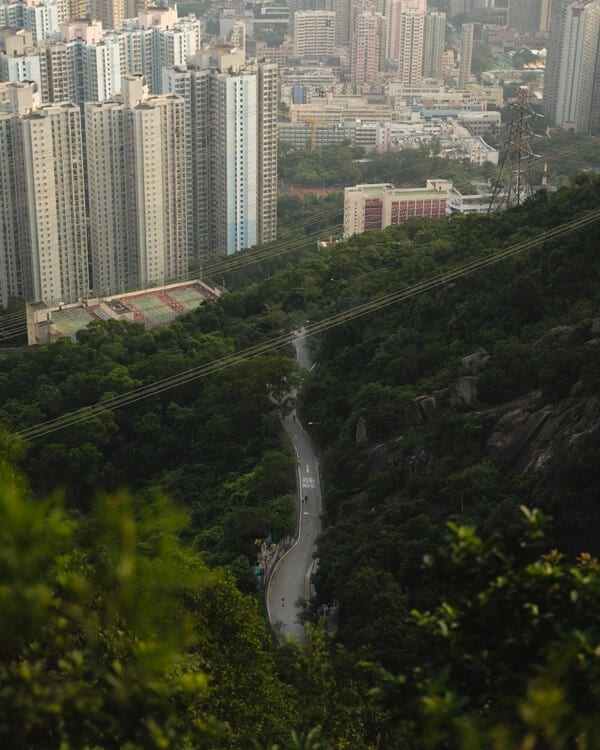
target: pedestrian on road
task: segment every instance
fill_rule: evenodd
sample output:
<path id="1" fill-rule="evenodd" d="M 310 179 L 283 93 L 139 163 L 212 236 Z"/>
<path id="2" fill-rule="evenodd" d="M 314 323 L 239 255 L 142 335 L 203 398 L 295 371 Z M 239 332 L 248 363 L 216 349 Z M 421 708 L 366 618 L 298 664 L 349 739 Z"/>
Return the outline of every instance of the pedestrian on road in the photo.
<path id="1" fill-rule="evenodd" d="M 281 602 L 282 607 L 285 607 L 285 597 L 282 597 Z"/>

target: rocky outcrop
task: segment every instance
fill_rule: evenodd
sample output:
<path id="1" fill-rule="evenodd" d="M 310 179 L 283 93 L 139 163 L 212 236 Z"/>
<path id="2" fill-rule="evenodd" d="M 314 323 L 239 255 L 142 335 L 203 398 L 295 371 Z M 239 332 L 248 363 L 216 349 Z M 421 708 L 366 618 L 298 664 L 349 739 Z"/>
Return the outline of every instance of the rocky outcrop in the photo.
<path id="1" fill-rule="evenodd" d="M 490 358 L 485 351 L 480 351 L 466 356 L 461 359 L 461 365 L 464 371 L 471 375 L 475 375 L 482 369 L 487 366 L 490 361 Z"/>
<path id="2" fill-rule="evenodd" d="M 367 429 L 365 419 L 361 414 L 357 421 L 355 433 L 355 439 L 358 444 L 362 444 L 367 442 Z"/>
<path id="3" fill-rule="evenodd" d="M 477 401 L 477 378 L 474 376 L 465 376 L 460 378 L 450 386 L 450 401 L 452 406 L 473 406 Z"/>
<path id="4" fill-rule="evenodd" d="M 413 400 L 418 416 L 422 422 L 428 422 L 434 415 L 438 405 L 436 397 L 432 394 L 426 396 L 420 397 Z"/>
<path id="5" fill-rule="evenodd" d="M 500 465 L 524 472 L 533 471 L 545 473 L 572 457 L 583 448 L 596 444 L 600 439 L 600 402 L 596 397 L 573 399 L 550 405 L 540 405 L 540 392 L 532 392 L 516 400 L 491 409 L 474 412 L 471 416 L 483 425 L 486 435 L 486 446 L 491 457 Z"/>
<path id="6" fill-rule="evenodd" d="M 388 467 L 399 473 L 399 481 L 435 464 L 440 458 L 425 446 L 410 448 L 404 445 L 402 436 L 409 428 L 417 428 L 433 420 L 439 411 L 452 407 L 469 412 L 468 418 L 481 425 L 486 453 L 498 466 L 518 472 L 536 472 L 551 481 L 553 474 L 580 452 L 600 444 L 600 398 L 587 396 L 583 381 L 574 382 L 568 397 L 557 403 L 543 403 L 541 391 L 533 391 L 504 404 L 483 409 L 478 402 L 478 373 L 490 363 L 490 357 L 482 350 L 461 358 L 461 369 L 466 373 L 448 386 L 413 399 L 402 415 L 397 427 L 397 438 L 391 443 L 384 443 L 366 448 L 356 465 L 358 481 L 366 478 L 373 469 Z M 589 332 L 592 338 L 585 342 L 585 346 L 600 346 L 600 317 L 590 324 Z M 544 336 L 559 339 L 569 336 L 575 330 L 573 326 L 557 326 Z M 361 432 L 357 426 L 357 441 Z"/>
<path id="7" fill-rule="evenodd" d="M 595 337 L 599 337 L 600 335 L 600 318 L 598 318 L 593 321 L 590 327 L 590 334 Z"/>

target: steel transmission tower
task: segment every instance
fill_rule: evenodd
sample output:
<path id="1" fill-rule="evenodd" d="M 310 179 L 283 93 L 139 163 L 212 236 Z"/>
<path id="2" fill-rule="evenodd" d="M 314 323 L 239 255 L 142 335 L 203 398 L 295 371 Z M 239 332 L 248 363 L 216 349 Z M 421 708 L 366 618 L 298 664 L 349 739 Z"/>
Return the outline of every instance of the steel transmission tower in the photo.
<path id="1" fill-rule="evenodd" d="M 502 157 L 488 209 L 488 213 L 505 210 L 522 204 L 526 198 L 530 197 L 534 191 L 532 179 L 532 161 L 534 156 L 532 145 L 534 135 L 531 123 L 532 119 L 535 115 L 528 102 L 528 88 L 522 85 L 518 90 L 516 101 L 513 105 L 514 111 L 514 116 L 512 120 L 507 126 L 507 133 Z"/>

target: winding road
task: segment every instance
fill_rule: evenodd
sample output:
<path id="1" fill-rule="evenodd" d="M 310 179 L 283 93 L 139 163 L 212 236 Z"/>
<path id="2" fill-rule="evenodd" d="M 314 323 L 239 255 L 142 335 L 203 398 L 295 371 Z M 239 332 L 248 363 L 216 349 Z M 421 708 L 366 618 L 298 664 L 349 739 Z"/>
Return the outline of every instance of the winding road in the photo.
<path id="1" fill-rule="evenodd" d="M 291 636 L 304 643 L 305 639 L 304 626 L 297 620 L 302 610 L 297 605 L 299 600 L 309 599 L 310 593 L 310 579 L 314 564 L 313 553 L 316 539 L 321 529 L 321 494 L 318 457 L 309 434 L 298 421 L 296 409 L 284 419 L 284 427 L 292 442 L 297 458 L 299 505 L 298 536 L 296 541 L 279 562 L 272 573 L 266 592 L 266 600 L 269 619 L 272 625 L 282 637 Z M 300 329 L 293 341 L 297 359 L 301 367 L 309 370 L 312 363 L 304 335 L 304 330 Z"/>

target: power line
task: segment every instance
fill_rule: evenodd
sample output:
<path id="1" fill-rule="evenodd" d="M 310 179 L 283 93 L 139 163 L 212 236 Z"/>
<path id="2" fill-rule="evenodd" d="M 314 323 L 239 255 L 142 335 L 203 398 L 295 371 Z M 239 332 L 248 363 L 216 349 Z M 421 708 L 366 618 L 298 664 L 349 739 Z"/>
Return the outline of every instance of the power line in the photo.
<path id="1" fill-rule="evenodd" d="M 600 208 L 577 217 L 571 221 L 487 256 L 476 258 L 452 269 L 399 291 L 380 296 L 368 302 L 326 318 L 306 327 L 306 335 L 310 336 L 323 333 L 335 327 L 380 310 L 390 305 L 409 299 L 520 254 L 532 248 L 582 228 L 600 220 Z M 294 334 L 288 333 L 205 364 L 188 370 L 105 401 L 85 407 L 21 431 L 16 434 L 27 442 L 87 420 L 102 413 L 114 410 L 159 394 L 176 387 L 221 371 L 243 361 L 272 352 L 292 342 Z"/>
<path id="2" fill-rule="evenodd" d="M 320 232 L 299 239 L 290 237 L 282 244 L 277 241 L 253 248 L 248 249 L 227 257 L 218 256 L 207 261 L 206 265 L 201 267 L 202 275 L 222 274 L 242 268 L 257 262 L 266 261 L 303 248 L 314 239 L 318 239 Z M 0 341 L 13 338 L 26 333 L 25 318 L 25 313 L 13 313 L 4 318 L 0 316 Z M 340 215 L 341 211 L 337 209 L 325 214 L 315 214 L 309 218 L 283 225 L 283 229 L 291 230 L 308 227 L 312 224 Z M 572 155 L 589 148 L 589 144 L 574 144 L 570 147 L 551 151 L 542 156 L 535 156 L 531 159 L 532 163 L 556 156 Z M 20 318 L 22 326 L 22 334 L 16 333 L 14 328 L 4 335 L 3 322 L 9 317 Z M 121 294 L 140 290 L 133 281 L 123 285 Z M 440 165 L 437 170 L 431 170 L 429 176 L 434 177 L 442 175 L 449 169 L 446 165 Z M 197 277 L 197 272 L 190 272 L 177 280 L 183 282 Z M 420 166 L 416 165 L 404 171 L 403 176 L 420 169 Z M 463 172 L 462 176 L 466 178 L 471 176 Z"/>

